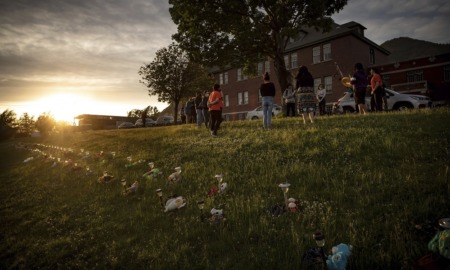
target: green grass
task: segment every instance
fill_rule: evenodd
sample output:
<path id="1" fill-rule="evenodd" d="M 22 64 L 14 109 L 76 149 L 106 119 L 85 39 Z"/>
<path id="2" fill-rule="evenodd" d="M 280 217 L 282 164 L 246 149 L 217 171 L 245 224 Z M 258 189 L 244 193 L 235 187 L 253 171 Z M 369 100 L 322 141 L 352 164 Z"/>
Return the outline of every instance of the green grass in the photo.
<path id="1" fill-rule="evenodd" d="M 0 194 L 1 198 L 0 219 L 0 269 L 48 268 L 53 269 L 300 269 L 303 253 L 315 244 L 311 234 L 321 229 L 326 237 L 326 249 L 343 242 L 353 245 L 353 252 L 348 269 L 410 269 L 413 262 L 427 253 L 427 243 L 432 237 L 415 229 L 416 224 L 449 216 L 450 109 L 445 108 L 397 113 L 321 117 L 312 125 L 303 126 L 298 119 L 275 119 L 271 131 L 262 131 L 262 121 L 224 122 L 217 138 L 211 137 L 206 129 L 190 125 L 124 130 L 93 131 L 61 134 L 43 138 L 30 138 L 0 143 Z M 288 196 L 301 200 L 300 212 L 284 214 L 276 219 L 267 214 L 265 209 L 283 201 L 283 195 L 278 184 L 286 181 L 291 184 Z M 201 221 L 196 202 L 202 199 L 206 200 L 205 213 L 223 204 L 227 220 L 218 226 Z M 155 191 L 162 187 L 164 198 L 176 194 L 186 197 L 187 206 L 175 212 L 164 213 Z M 149 169 L 144 163 L 125 169 L 129 155 L 135 160 L 153 161 L 164 174 L 155 180 L 144 180 L 141 175 Z M 207 197 L 210 187 L 217 184 L 213 176 L 221 172 L 230 188 L 225 195 Z M 141 185 L 136 195 L 123 197 L 120 181 L 123 177 L 129 182 L 139 180 Z M 35 149 L 62 159 L 77 162 L 84 170 L 72 170 L 70 166 L 56 165 Z M 167 184 L 167 176 L 178 166 L 182 167 L 182 181 L 174 185 Z M 103 185 L 96 182 L 104 170 L 115 176 L 116 181 Z M 47 146 L 73 148 L 73 153 L 65 153 Z M 83 158 L 80 148 L 90 152 L 90 158 Z M 85 175 L 86 165 L 96 172 L 92 175 Z M 24 164 L 25 159 L 32 156 L 34 160 Z M 116 158 L 108 154 L 115 151 Z"/>

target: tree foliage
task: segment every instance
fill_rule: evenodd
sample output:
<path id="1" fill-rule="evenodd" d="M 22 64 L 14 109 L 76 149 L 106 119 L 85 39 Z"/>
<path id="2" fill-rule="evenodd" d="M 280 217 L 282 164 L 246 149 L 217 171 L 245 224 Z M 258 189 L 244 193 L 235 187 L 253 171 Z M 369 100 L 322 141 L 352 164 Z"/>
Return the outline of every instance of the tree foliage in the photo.
<path id="1" fill-rule="evenodd" d="M 153 118 L 158 117 L 160 113 L 157 107 L 149 106 L 148 105 L 148 109 L 146 117 L 149 118 Z M 126 113 L 128 117 L 141 118 L 143 113 L 145 109 L 134 109 Z"/>
<path id="2" fill-rule="evenodd" d="M 0 140 L 2 140 L 10 138 L 15 134 L 17 126 L 16 118 L 16 114 L 14 111 L 6 109 L 6 110 L 1 113 L 3 114 L 0 114 Z"/>
<path id="3" fill-rule="evenodd" d="M 171 17 L 178 27 L 178 32 L 172 37 L 179 43 L 181 48 L 187 51 L 194 61 L 221 66 L 230 65 L 236 67 L 244 67 L 244 71 L 256 70 L 255 65 L 258 61 L 267 60 L 273 60 L 282 90 L 286 87 L 291 75 L 286 69 L 284 58 L 286 46 L 291 38 L 295 39 L 303 27 L 314 27 L 325 31 L 330 29 L 333 21 L 330 16 L 334 13 L 339 11 L 347 4 L 347 0 L 316 0 L 312 1 L 300 0 L 169 0 Z"/>
<path id="4" fill-rule="evenodd" d="M 30 136 L 33 132 L 35 128 L 35 122 L 34 117 L 29 115 L 28 113 L 25 113 L 19 118 L 18 123 L 18 133 L 22 136 Z"/>
<path id="5" fill-rule="evenodd" d="M 190 61 L 182 49 L 176 44 L 173 43 L 167 47 L 157 50 L 155 59 L 152 62 L 141 67 L 138 74 L 142 77 L 141 81 L 148 89 L 149 96 L 158 96 L 158 101 L 163 102 L 167 102 L 174 105 L 174 119 L 177 119 L 178 106 L 181 100 L 188 96 L 193 96 L 196 92 L 203 91 L 211 88 L 212 81 L 205 69 L 200 65 Z"/>
<path id="6" fill-rule="evenodd" d="M 51 133 L 55 127 L 56 123 L 56 122 L 53 116 L 49 113 L 44 113 L 40 115 L 36 121 L 35 124 L 36 129 L 43 135 L 47 135 Z"/>

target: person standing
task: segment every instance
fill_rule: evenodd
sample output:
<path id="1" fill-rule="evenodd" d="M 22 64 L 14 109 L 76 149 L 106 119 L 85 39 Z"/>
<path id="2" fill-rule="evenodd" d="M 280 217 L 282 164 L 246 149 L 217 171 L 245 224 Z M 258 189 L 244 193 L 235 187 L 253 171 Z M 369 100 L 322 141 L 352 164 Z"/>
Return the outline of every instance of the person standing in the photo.
<path id="1" fill-rule="evenodd" d="M 197 121 L 196 120 L 198 128 L 202 128 L 201 127 L 203 120 L 203 109 L 202 96 L 200 92 L 199 91 L 196 95 L 195 102 L 196 115 Z"/>
<path id="2" fill-rule="evenodd" d="M 212 136 L 216 137 L 218 136 L 217 131 L 219 128 L 222 121 L 222 117 L 223 99 L 220 86 L 219 84 L 214 84 L 213 88 L 213 92 L 209 96 L 207 106 L 208 104 L 211 119 L 210 126 L 210 132 Z"/>
<path id="3" fill-rule="evenodd" d="M 371 68 L 370 71 L 371 76 L 372 76 L 370 81 L 371 89 L 371 94 L 373 95 L 374 99 L 375 107 L 376 111 L 381 112 L 383 109 L 383 83 L 380 75 L 377 69 L 375 68 Z"/>
<path id="4" fill-rule="evenodd" d="M 302 114 L 303 119 L 303 123 L 306 124 L 306 120 L 309 115 L 310 122 L 314 124 L 314 114 L 316 110 L 316 97 L 314 91 L 314 82 L 313 78 L 311 74 L 308 70 L 306 66 L 301 66 L 298 71 L 296 76 L 297 100 L 298 104 L 297 105 L 299 114 Z"/>
<path id="5" fill-rule="evenodd" d="M 316 99 L 317 97 L 319 107 L 319 111 L 320 115 L 325 115 L 326 113 L 326 102 L 325 98 L 326 94 L 326 89 L 325 89 L 323 84 L 319 84 L 316 94 Z"/>
<path id="6" fill-rule="evenodd" d="M 189 124 L 193 122 L 192 117 L 193 112 L 191 112 L 195 109 L 194 107 L 194 103 L 191 97 L 186 103 L 185 108 L 185 114 L 187 118 L 187 123 Z"/>
<path id="7" fill-rule="evenodd" d="M 210 116 L 207 104 L 208 102 L 209 95 L 209 91 L 205 91 L 203 96 L 202 101 L 203 111 L 202 109 L 203 116 L 205 123 L 206 128 L 208 128 L 210 125 Z"/>
<path id="8" fill-rule="evenodd" d="M 259 93 L 262 98 L 263 120 L 263 128 L 266 129 L 270 129 L 273 110 L 273 105 L 275 93 L 275 86 L 270 80 L 270 76 L 268 72 L 266 72 L 263 76 L 263 84 L 261 84 L 259 91 Z"/>
<path id="9" fill-rule="evenodd" d="M 184 105 L 182 105 L 180 111 L 181 122 L 182 124 L 186 124 L 186 118 L 185 109 Z"/>
<path id="10" fill-rule="evenodd" d="M 283 98 L 285 99 L 286 107 L 286 117 L 292 116 L 293 118 L 295 115 L 295 91 L 293 90 L 293 86 L 290 82 L 287 87 L 283 93 Z"/>
<path id="11" fill-rule="evenodd" d="M 354 95 L 355 100 L 360 114 L 366 114 L 365 98 L 366 94 L 366 90 L 368 85 L 368 81 L 366 73 L 364 70 L 363 65 L 360 63 L 356 63 L 355 66 L 355 71 L 352 78 L 351 79 L 351 84 L 353 85 Z"/>

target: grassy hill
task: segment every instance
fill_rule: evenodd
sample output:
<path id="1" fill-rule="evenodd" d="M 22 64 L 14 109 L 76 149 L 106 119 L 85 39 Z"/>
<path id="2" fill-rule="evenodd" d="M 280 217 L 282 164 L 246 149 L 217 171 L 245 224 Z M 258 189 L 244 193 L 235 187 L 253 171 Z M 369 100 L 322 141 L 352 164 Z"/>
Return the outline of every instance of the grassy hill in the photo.
<path id="1" fill-rule="evenodd" d="M 0 144 L 1 183 L 0 234 L 0 269 L 50 268 L 55 269 L 301 269 L 303 253 L 315 245 L 312 234 L 320 229 L 325 235 L 325 252 L 340 243 L 352 244 L 353 250 L 348 269 L 410 269 L 413 262 L 427 253 L 427 245 L 435 231 L 420 231 L 414 226 L 428 222 L 432 224 L 450 214 L 449 150 L 450 132 L 450 109 L 442 109 L 378 114 L 319 117 L 314 125 L 301 125 L 298 119 L 276 119 L 272 130 L 263 132 L 260 121 L 224 122 L 218 138 L 212 138 L 206 129 L 193 125 L 72 133 L 4 142 Z M 285 201 L 279 184 L 287 181 L 291 184 L 287 196 L 299 200 L 299 212 L 285 212 L 276 218 L 266 210 Z M 163 191 L 163 202 L 173 195 L 183 196 L 188 204 L 176 211 L 164 212 L 156 192 L 160 187 Z M 224 193 L 208 196 L 211 187 L 219 185 L 215 174 L 222 174 L 229 188 Z M 130 183 L 138 181 L 140 185 L 136 194 L 122 196 L 121 178 Z M 152 179 L 143 178 L 143 174 L 149 170 L 148 161 L 153 161 L 163 174 Z M 211 208 L 223 208 L 225 220 L 218 223 L 209 220 Z M 179 165 L 182 169 L 182 181 L 170 185 L 167 178 Z M 108 184 L 100 184 L 97 180 L 106 171 L 116 179 Z M 206 203 L 203 212 L 196 205 L 201 199 Z"/>
<path id="2" fill-rule="evenodd" d="M 393 63 L 407 60 L 439 55 L 443 54 L 450 53 L 450 44 L 437 44 L 432 42 L 414 39 L 406 37 L 398 37 L 384 42 L 381 46 L 386 49 L 390 52 L 389 58 L 389 62 Z"/>

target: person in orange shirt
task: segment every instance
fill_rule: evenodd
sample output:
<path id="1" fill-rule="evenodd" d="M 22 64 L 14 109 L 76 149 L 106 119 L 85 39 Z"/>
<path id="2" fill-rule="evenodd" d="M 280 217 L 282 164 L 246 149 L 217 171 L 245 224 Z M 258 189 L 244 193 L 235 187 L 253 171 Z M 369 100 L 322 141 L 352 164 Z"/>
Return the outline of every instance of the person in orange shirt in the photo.
<path id="1" fill-rule="evenodd" d="M 383 83 L 381 77 L 376 68 L 372 68 L 370 69 L 371 79 L 370 83 L 371 85 L 371 93 L 374 97 L 376 111 L 381 112 L 383 107 L 383 93 L 384 95 Z"/>
<path id="2" fill-rule="evenodd" d="M 207 105 L 208 105 L 209 110 L 210 114 L 210 132 L 212 136 L 216 137 L 217 135 L 217 130 L 219 129 L 220 125 L 223 120 L 222 117 L 223 99 L 220 86 L 219 84 L 214 84 L 213 91 L 209 96 Z"/>

